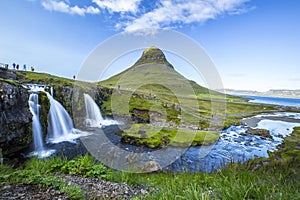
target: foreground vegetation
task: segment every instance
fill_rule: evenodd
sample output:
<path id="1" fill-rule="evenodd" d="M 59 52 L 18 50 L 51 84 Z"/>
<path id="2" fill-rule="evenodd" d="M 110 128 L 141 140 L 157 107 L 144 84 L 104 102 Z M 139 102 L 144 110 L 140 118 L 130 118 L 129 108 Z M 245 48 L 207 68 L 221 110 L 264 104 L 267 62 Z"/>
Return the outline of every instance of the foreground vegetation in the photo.
<path id="1" fill-rule="evenodd" d="M 26 184 L 24 185 L 32 184 L 51 189 L 57 189 L 61 191 L 66 192 L 69 197 L 73 199 L 84 199 L 85 195 L 83 191 L 78 186 L 74 185 L 70 185 L 63 180 L 56 177 L 55 173 L 69 174 L 74 175 L 80 175 L 84 177 L 97 178 L 108 180 L 110 177 L 112 171 L 100 163 L 96 163 L 93 157 L 87 155 L 85 156 L 76 158 L 76 159 L 68 161 L 64 159 L 58 157 L 54 157 L 44 160 L 42 160 L 35 158 L 32 159 L 27 162 L 24 167 L 15 170 L 8 166 L 4 165 L 0 165 L 0 186 L 3 186 L 13 184 Z"/>
<path id="2" fill-rule="evenodd" d="M 269 158 L 259 158 L 251 160 L 243 164 L 239 163 L 232 163 L 226 168 L 218 171 L 214 174 L 198 174 L 176 173 L 135 174 L 131 174 L 119 172 L 114 173 L 113 179 L 116 181 L 125 181 L 132 184 L 148 184 L 151 186 L 159 188 L 158 192 L 145 197 L 141 197 L 141 199 L 288 199 L 300 199 L 300 137 L 300 127 L 294 129 L 293 135 L 287 137 L 282 145 L 281 150 L 271 153 Z"/>
<path id="3" fill-rule="evenodd" d="M 59 189 L 66 192 L 73 199 L 84 199 L 84 192 L 77 186 L 68 185 L 65 181 L 55 178 L 55 173 L 63 173 L 77 175 L 81 175 L 87 177 L 97 177 L 106 180 L 118 182 L 125 182 L 133 186 L 140 185 L 147 185 L 158 189 L 157 192 L 144 196 L 139 196 L 138 199 L 300 199 L 300 131 L 300 127 L 294 129 L 293 134 L 286 138 L 280 150 L 270 154 L 270 158 L 259 158 L 251 160 L 244 164 L 232 163 L 227 168 L 220 170 L 213 174 L 191 173 L 168 173 L 160 172 L 148 174 L 133 174 L 129 173 L 112 171 L 101 164 L 95 162 L 91 156 L 85 156 L 69 161 L 59 158 L 52 158 L 45 160 L 32 159 L 27 162 L 24 167 L 15 170 L 5 165 L 0 165 L 0 186 L 11 184 L 38 184 L 42 187 Z"/>
<path id="4" fill-rule="evenodd" d="M 136 145 L 143 145 L 152 148 L 159 148 L 164 147 L 169 145 L 174 146 L 190 146 L 211 145 L 219 139 L 220 135 L 217 131 L 204 131 L 185 129 L 173 129 L 164 127 L 155 127 L 151 125 L 147 124 L 133 124 L 129 129 L 125 130 L 122 134 L 122 142 L 130 143 Z"/>

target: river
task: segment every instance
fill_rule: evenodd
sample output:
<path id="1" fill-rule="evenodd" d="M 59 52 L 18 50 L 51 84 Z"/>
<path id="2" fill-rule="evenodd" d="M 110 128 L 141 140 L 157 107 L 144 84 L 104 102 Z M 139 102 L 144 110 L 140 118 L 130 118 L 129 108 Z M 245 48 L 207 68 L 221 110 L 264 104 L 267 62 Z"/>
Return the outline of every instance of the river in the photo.
<path id="1" fill-rule="evenodd" d="M 208 146 L 190 147 L 186 149 L 175 147 L 170 147 L 160 150 L 155 150 L 142 147 L 138 147 L 120 142 L 120 136 L 113 134 L 119 130 L 117 125 L 101 128 L 97 128 L 89 131 L 93 134 L 81 138 L 81 142 L 76 144 L 77 148 L 71 144 L 66 144 L 55 146 L 55 149 L 61 149 L 56 152 L 69 151 L 71 157 L 88 152 L 92 154 L 102 162 L 109 166 L 113 163 L 112 168 L 130 170 L 132 166 L 131 164 L 142 167 L 151 161 L 157 163 L 162 167 L 164 171 L 171 172 L 199 172 L 210 173 L 225 167 L 231 162 L 243 162 L 256 157 L 268 157 L 268 151 L 275 151 L 279 145 L 283 142 L 284 138 L 293 132 L 293 128 L 300 125 L 300 113 L 288 112 L 275 112 L 256 115 L 256 116 L 244 119 L 244 125 L 236 126 L 232 126 L 227 129 L 220 132 L 220 138 L 215 144 Z M 255 129 L 266 129 L 270 131 L 272 138 L 263 138 L 246 132 L 249 127 Z M 275 99 L 279 105 L 297 105 L 290 102 L 297 103 L 290 99 L 285 102 L 278 102 L 285 98 L 268 98 L 270 101 L 264 103 L 269 103 Z"/>

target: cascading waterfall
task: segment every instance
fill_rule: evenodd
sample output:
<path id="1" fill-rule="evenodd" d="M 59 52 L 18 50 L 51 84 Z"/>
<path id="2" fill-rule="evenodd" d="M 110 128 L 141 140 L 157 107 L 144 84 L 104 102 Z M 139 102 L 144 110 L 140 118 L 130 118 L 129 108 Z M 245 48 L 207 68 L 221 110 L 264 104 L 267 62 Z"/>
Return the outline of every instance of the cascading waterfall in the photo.
<path id="1" fill-rule="evenodd" d="M 85 122 L 86 126 L 91 127 L 102 127 L 111 125 L 115 124 L 119 124 L 117 121 L 109 119 L 103 119 L 100 109 L 96 103 L 89 94 L 84 94 L 84 98 L 86 111 L 86 115 Z"/>
<path id="2" fill-rule="evenodd" d="M 34 147 L 34 151 L 32 152 L 28 155 L 29 157 L 33 156 L 37 156 L 39 158 L 43 158 L 48 157 L 53 154 L 56 151 L 51 149 L 46 149 L 44 146 L 42 128 L 40 121 L 40 115 L 39 110 L 40 112 L 40 108 L 39 101 L 38 103 L 40 89 L 36 90 L 32 89 L 30 91 L 31 93 L 29 97 L 28 104 L 29 102 L 29 108 L 32 114 L 32 135 Z"/>
<path id="3" fill-rule="evenodd" d="M 47 92 L 46 93 L 48 98 L 50 102 L 49 120 L 48 125 L 48 137 L 47 141 L 51 143 L 57 143 L 65 141 L 73 142 L 72 141 L 80 136 L 81 135 L 77 134 L 75 128 L 74 130 L 73 122 L 71 118 L 63 106 L 57 101 Z"/>
<path id="4" fill-rule="evenodd" d="M 92 127 L 96 127 L 100 126 L 103 122 L 103 118 L 101 114 L 101 112 L 98 106 L 94 100 L 92 99 L 90 95 L 86 94 L 84 94 L 84 98 L 86 111 L 86 115 L 85 124 L 88 126 Z"/>
<path id="5" fill-rule="evenodd" d="M 44 147 L 42 135 L 42 129 L 39 117 L 39 114 L 40 106 L 38 102 L 38 97 L 39 97 L 37 93 L 31 93 L 29 99 L 29 107 L 32 114 L 33 115 L 32 120 L 32 130 L 34 146 L 34 150 L 36 151 L 40 151 L 44 150 Z"/>

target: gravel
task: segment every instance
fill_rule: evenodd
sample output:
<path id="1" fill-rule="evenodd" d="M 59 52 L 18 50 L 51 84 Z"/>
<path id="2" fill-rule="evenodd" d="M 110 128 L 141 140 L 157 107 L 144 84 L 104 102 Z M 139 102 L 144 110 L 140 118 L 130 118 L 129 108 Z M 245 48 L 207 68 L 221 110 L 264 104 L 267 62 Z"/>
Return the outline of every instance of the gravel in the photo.
<path id="1" fill-rule="evenodd" d="M 85 195 L 85 199 L 130 199 L 140 195 L 145 195 L 156 191 L 157 190 L 148 186 L 140 185 L 136 187 L 132 187 L 124 183 L 115 183 L 98 179 L 99 178 L 85 178 L 81 176 L 70 175 L 60 174 L 54 174 L 59 179 L 63 179 L 69 185 L 77 185 L 83 190 Z M 69 199 L 66 193 L 53 189 L 42 188 L 38 185 L 9 185 L 1 188 L 0 191 L 0 199 L 6 199 L 13 200 L 17 199 L 40 200 L 60 200 Z"/>

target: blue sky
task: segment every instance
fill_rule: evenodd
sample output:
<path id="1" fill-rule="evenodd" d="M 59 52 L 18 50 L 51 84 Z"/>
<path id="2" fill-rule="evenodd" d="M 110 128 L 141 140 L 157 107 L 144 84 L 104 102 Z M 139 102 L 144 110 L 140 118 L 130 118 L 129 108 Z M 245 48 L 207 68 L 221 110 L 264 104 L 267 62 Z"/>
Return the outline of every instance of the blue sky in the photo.
<path id="1" fill-rule="evenodd" d="M 138 28 L 165 28 L 174 30 L 184 34 L 196 41 L 204 48 L 215 64 L 220 74 L 225 88 L 258 90 L 263 91 L 270 89 L 300 89 L 300 1 L 296 0 L 158 0 L 151 1 L 147 0 L 87 0 L 83 1 L 75 0 L 2 0 L 0 4 L 0 63 L 19 63 L 20 65 L 35 66 L 37 71 L 50 73 L 70 78 L 78 73 L 82 64 L 92 50 L 102 42 L 114 35 L 123 32 L 131 32 Z M 132 59 L 124 59 L 124 68 L 131 64 Z M 188 72 L 180 71 L 189 78 L 193 78 Z M 170 61 L 178 62 L 178 65 L 183 64 L 170 56 Z M 130 55 L 138 56 L 139 52 Z M 176 63 L 172 63 L 176 68 Z"/>

